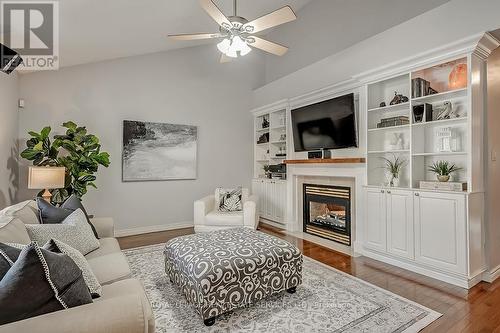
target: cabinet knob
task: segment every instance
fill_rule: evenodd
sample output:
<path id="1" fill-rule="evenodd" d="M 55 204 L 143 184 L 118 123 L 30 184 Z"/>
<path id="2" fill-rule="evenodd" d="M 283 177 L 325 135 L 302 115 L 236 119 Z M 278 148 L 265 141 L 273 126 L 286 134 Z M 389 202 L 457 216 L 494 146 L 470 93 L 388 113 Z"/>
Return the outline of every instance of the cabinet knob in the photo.
<path id="1" fill-rule="evenodd" d="M 379 191 L 382 193 L 385 193 L 385 191 L 383 190 Z"/>
<path id="2" fill-rule="evenodd" d="M 415 196 L 419 196 L 419 193 L 417 192 L 416 191 Z"/>
<path id="3" fill-rule="evenodd" d="M 389 194 L 391 194 L 391 191 L 389 190 L 386 192 Z"/>

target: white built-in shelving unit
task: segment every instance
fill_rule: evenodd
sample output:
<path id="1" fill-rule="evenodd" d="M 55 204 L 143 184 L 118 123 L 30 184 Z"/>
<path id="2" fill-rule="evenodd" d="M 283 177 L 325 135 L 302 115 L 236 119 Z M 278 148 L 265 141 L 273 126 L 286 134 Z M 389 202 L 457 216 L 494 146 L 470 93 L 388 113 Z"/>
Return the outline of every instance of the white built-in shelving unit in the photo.
<path id="1" fill-rule="evenodd" d="M 269 110 L 255 116 L 254 119 L 254 143 L 255 147 L 254 152 L 254 178 L 263 178 L 265 174 L 264 169 L 264 165 L 269 165 L 282 163 L 286 159 L 286 155 L 279 155 L 287 152 L 287 148 L 286 111 L 286 107 L 282 107 L 276 110 Z M 263 137 L 267 137 L 267 142 L 258 141 Z M 265 122 L 268 127 L 262 127 Z"/>
<path id="2" fill-rule="evenodd" d="M 252 193 L 259 195 L 259 210 L 260 218 L 266 221 L 266 223 L 282 228 L 285 228 L 285 221 L 287 181 L 280 179 L 270 179 L 265 176 L 264 166 L 280 164 L 287 158 L 288 151 L 287 124 L 287 113 L 288 103 L 284 100 L 254 111 L 254 177 L 252 181 Z M 267 139 L 262 141 L 263 136 Z"/>
<path id="3" fill-rule="evenodd" d="M 448 77 L 454 66 L 464 63 L 470 65 L 470 59 L 465 56 L 445 62 L 426 67 L 368 84 L 367 135 L 368 146 L 367 155 L 367 180 L 369 186 L 385 186 L 388 182 L 388 176 L 383 166 L 384 162 L 383 158 L 393 159 L 398 156 L 406 161 L 398 187 L 410 189 L 417 189 L 421 180 L 436 180 L 435 175 L 429 172 L 428 167 L 433 163 L 441 160 L 450 161 L 463 169 L 455 175 L 453 180 L 460 182 L 467 182 L 470 189 L 470 156 L 471 138 L 469 134 L 471 123 L 469 112 L 471 106 L 470 91 L 469 85 L 459 89 L 452 89 L 448 87 Z M 436 120 L 435 113 L 432 119 L 427 119 L 425 112 L 422 121 L 417 122 L 414 116 L 413 107 L 418 105 L 431 104 L 434 110 L 443 106 L 444 102 L 451 102 L 458 116 L 450 119 Z M 437 130 L 444 127 L 450 128 L 454 133 L 457 146 L 454 151 L 439 151 L 438 146 Z M 438 93 L 422 96 L 416 96 L 412 89 L 412 81 L 415 77 L 427 80 Z M 406 116 L 410 123 L 397 126 L 377 128 L 377 125 L 383 118 Z M 408 97 L 408 102 L 393 105 L 389 105 L 396 92 Z M 402 138 L 397 145 L 396 137 Z M 383 101 L 387 106 L 379 106 Z"/>

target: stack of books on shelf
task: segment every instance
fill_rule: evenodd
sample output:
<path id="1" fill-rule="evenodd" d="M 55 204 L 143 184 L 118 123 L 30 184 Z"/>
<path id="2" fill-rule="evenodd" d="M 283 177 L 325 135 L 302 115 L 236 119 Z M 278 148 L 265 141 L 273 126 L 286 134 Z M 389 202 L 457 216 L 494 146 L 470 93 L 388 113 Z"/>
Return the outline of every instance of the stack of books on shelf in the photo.
<path id="1" fill-rule="evenodd" d="M 416 98 L 434 94 L 438 93 L 437 92 L 437 91 L 431 87 L 431 83 L 428 81 L 424 79 L 420 78 L 415 78 L 413 79 L 412 80 L 412 98 Z"/>
<path id="2" fill-rule="evenodd" d="M 377 128 L 393 127 L 394 126 L 408 125 L 409 123 L 409 117 L 407 116 L 397 116 L 393 117 L 380 119 L 380 123 L 377 124 Z"/>

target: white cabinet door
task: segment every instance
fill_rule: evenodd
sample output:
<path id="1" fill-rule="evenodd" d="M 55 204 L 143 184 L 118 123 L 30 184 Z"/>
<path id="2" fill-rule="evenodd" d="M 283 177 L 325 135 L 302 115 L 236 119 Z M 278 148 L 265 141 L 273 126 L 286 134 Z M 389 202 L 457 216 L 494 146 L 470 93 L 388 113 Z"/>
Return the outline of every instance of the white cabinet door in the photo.
<path id="1" fill-rule="evenodd" d="M 387 252 L 398 256 L 410 259 L 414 259 L 414 246 L 413 215 L 413 191 L 395 190 L 390 190 L 386 190 L 386 209 L 387 216 L 386 220 L 387 224 Z"/>
<path id="2" fill-rule="evenodd" d="M 286 201 L 286 183 L 281 181 L 277 181 L 274 183 L 275 189 L 275 198 L 274 196 L 275 206 L 274 217 L 277 222 L 282 222 L 284 221 L 284 217 Z"/>
<path id="3" fill-rule="evenodd" d="M 258 179 L 254 179 L 252 182 L 252 193 L 258 195 L 259 199 L 258 205 L 259 213 L 260 216 L 264 216 L 265 210 L 264 206 L 265 198 L 264 199 L 265 194 L 264 189 L 264 180 Z"/>
<path id="4" fill-rule="evenodd" d="M 365 228 L 365 238 L 364 245 L 369 248 L 379 251 L 386 252 L 386 197 L 385 190 L 381 189 L 369 188 L 366 191 L 366 202 L 367 216 Z"/>
<path id="5" fill-rule="evenodd" d="M 266 218 L 273 219 L 274 213 L 274 205 L 273 201 L 274 193 L 274 185 L 271 180 L 266 180 L 265 183 L 265 214 Z"/>
<path id="6" fill-rule="evenodd" d="M 466 274 L 466 250 L 467 246 L 466 229 L 466 215 L 465 196 L 460 194 L 455 194 L 424 192 L 415 192 L 414 201 L 415 237 L 415 261 L 452 272 Z"/>

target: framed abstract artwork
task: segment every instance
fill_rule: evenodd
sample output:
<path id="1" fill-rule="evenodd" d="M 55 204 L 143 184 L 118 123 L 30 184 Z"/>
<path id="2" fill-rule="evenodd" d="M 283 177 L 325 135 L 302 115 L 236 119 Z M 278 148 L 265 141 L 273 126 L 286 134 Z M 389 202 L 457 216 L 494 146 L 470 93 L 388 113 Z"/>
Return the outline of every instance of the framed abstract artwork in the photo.
<path id="1" fill-rule="evenodd" d="M 125 182 L 134 181 L 150 181 L 169 180 L 196 179 L 197 175 L 197 126 L 124 120 L 123 126 L 122 180 Z"/>

